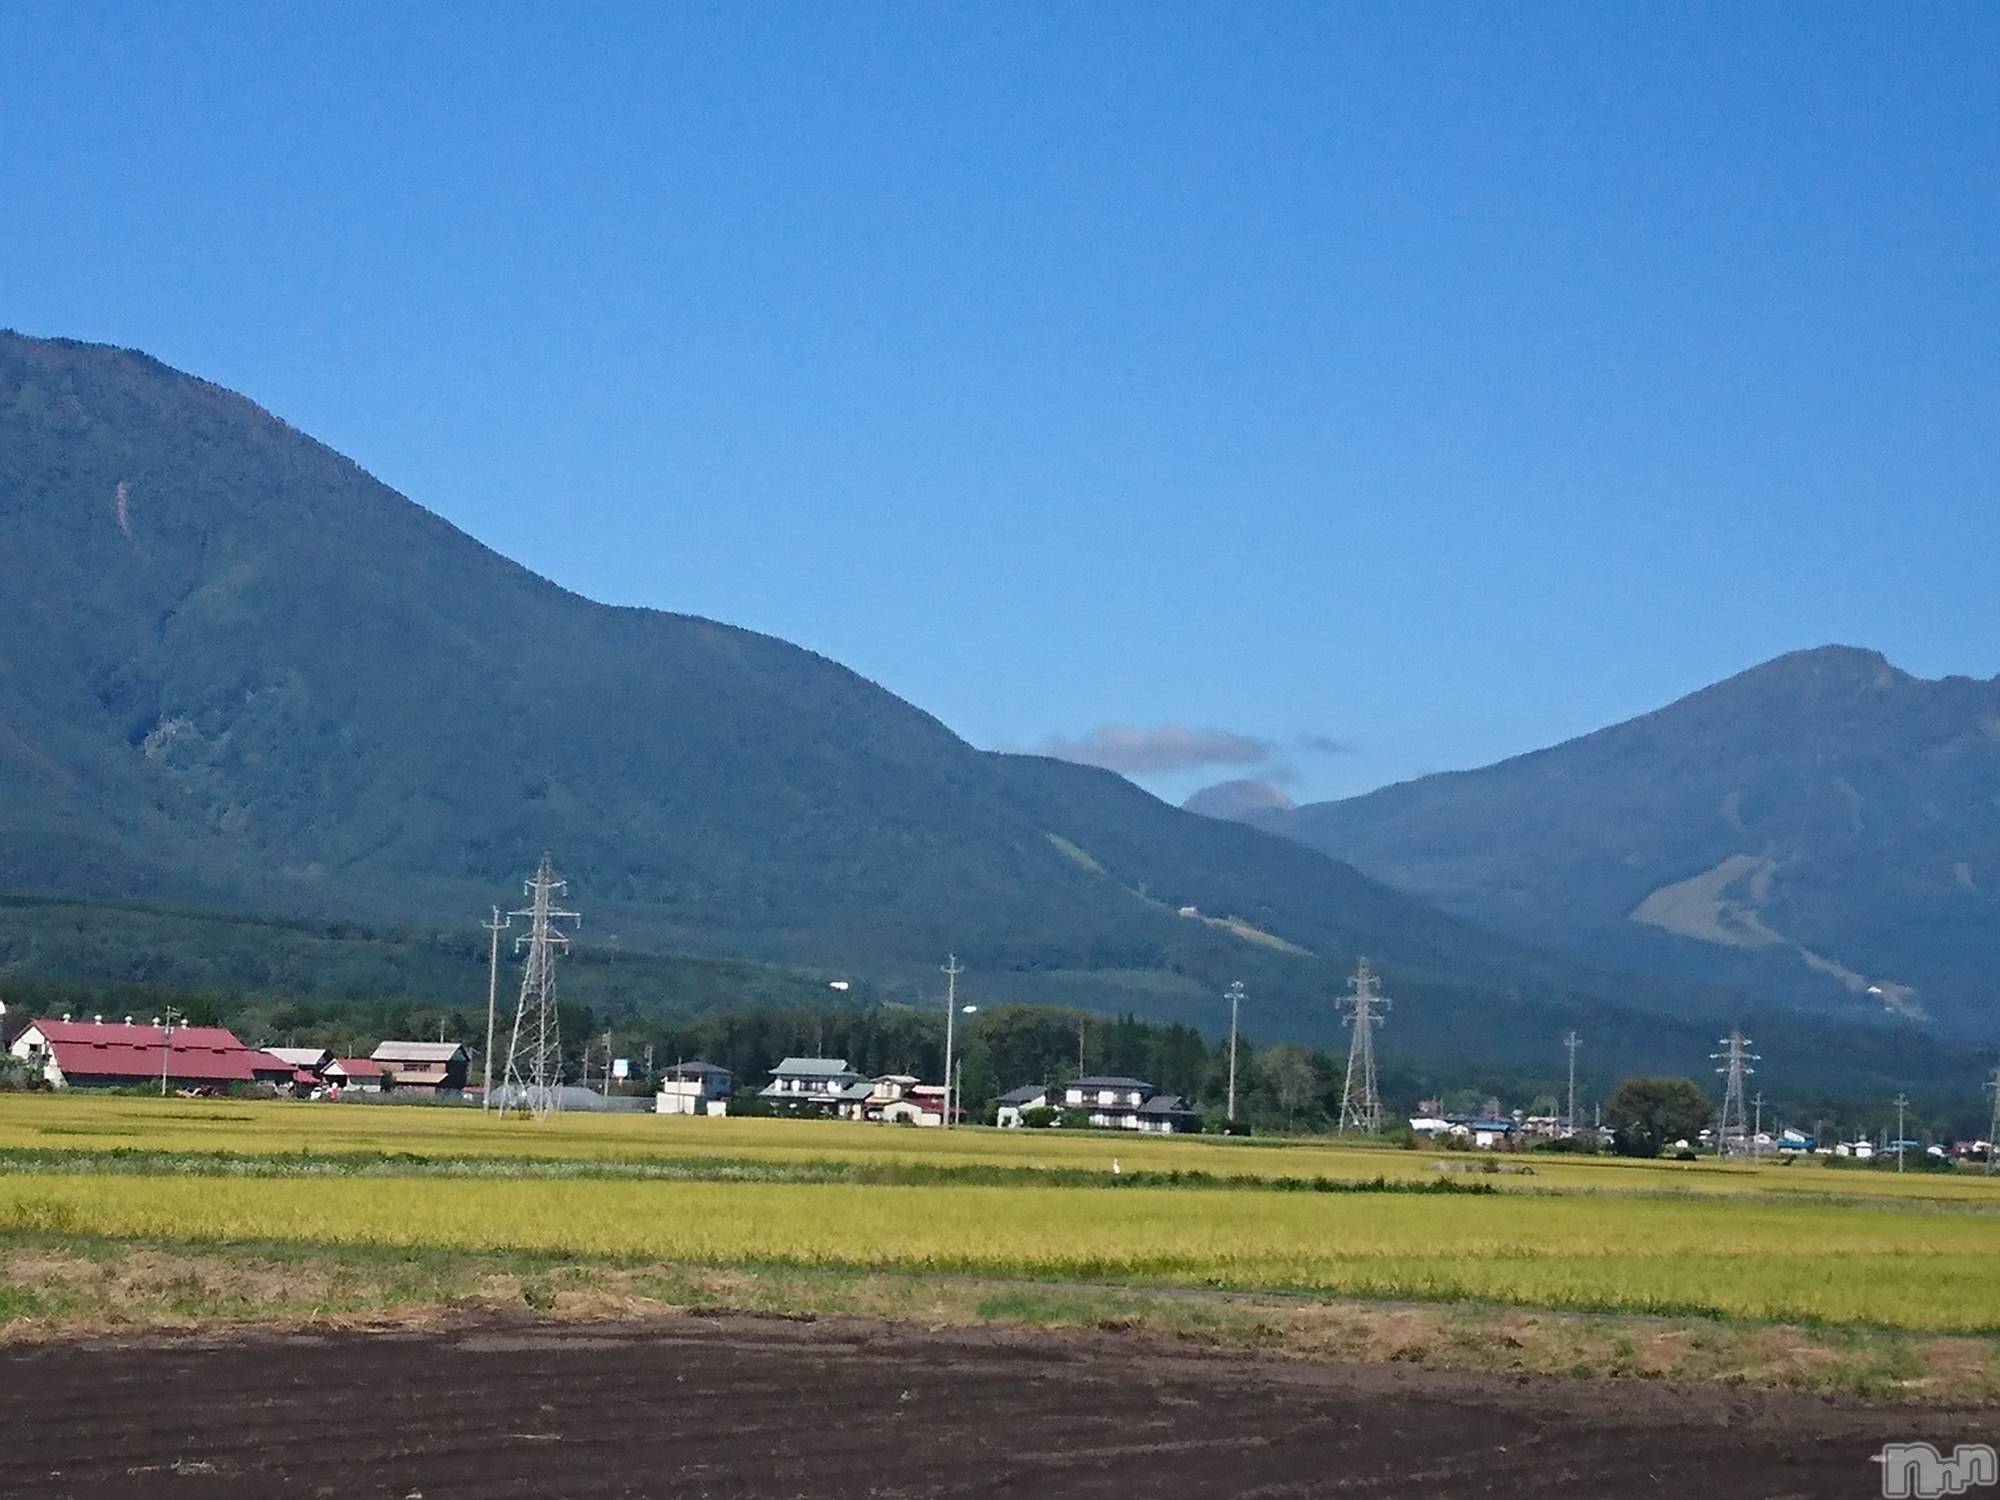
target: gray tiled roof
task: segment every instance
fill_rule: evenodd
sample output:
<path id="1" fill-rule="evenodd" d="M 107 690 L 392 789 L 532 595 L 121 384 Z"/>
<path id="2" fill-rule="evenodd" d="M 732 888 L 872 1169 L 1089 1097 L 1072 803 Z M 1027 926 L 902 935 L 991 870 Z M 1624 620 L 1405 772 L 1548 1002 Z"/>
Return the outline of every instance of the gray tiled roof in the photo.
<path id="1" fill-rule="evenodd" d="M 788 1076 L 829 1077 L 852 1073 L 846 1060 L 838 1059 L 803 1057 L 787 1057 L 772 1071 L 776 1074 Z"/>

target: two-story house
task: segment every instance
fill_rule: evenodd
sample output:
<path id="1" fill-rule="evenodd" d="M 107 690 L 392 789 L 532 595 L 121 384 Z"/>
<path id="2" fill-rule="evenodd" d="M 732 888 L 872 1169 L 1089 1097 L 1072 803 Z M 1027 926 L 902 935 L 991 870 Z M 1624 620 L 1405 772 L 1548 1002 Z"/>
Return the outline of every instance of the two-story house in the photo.
<path id="1" fill-rule="evenodd" d="M 759 1092 L 759 1096 L 776 1107 L 790 1111 L 833 1113 L 843 1101 L 843 1093 L 863 1078 L 842 1059 L 787 1057 L 773 1071 L 772 1081 Z"/>
<path id="2" fill-rule="evenodd" d="M 726 1115 L 734 1084 L 732 1070 L 697 1059 L 678 1063 L 664 1070 L 656 1097 L 655 1112 L 659 1114 L 713 1116 Z"/>
<path id="3" fill-rule="evenodd" d="M 943 1084 L 924 1084 L 913 1075 L 891 1074 L 856 1082 L 842 1092 L 837 1108 L 841 1117 L 859 1121 L 937 1126 L 944 1124 L 945 1104 Z"/>
<path id="4" fill-rule="evenodd" d="M 1076 1079 L 1062 1087 L 1059 1103 L 1068 1117 L 1082 1116 L 1083 1122 L 1095 1127 L 1127 1129 L 1157 1133 L 1190 1133 L 1200 1130 L 1199 1114 L 1179 1096 L 1164 1094 L 1146 1080 L 1123 1076 L 1093 1076 Z"/>

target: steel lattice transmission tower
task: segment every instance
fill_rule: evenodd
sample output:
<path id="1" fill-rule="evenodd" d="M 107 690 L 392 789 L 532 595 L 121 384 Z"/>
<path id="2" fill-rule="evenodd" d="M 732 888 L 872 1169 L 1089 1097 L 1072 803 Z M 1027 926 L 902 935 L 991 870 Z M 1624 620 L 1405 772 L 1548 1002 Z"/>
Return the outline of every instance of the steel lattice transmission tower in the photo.
<path id="1" fill-rule="evenodd" d="M 1380 1133 L 1382 1118 L 1373 1043 L 1373 1030 L 1379 1025 L 1392 1002 L 1379 994 L 1379 980 L 1364 956 L 1349 981 L 1350 994 L 1335 1001 L 1345 1013 L 1343 1020 L 1353 1029 L 1338 1128 L 1343 1134 L 1351 1130 L 1371 1134 Z"/>
<path id="2" fill-rule="evenodd" d="M 1574 1136 L 1576 1129 L 1576 1054 L 1583 1041 L 1580 1036 L 1573 1028 L 1562 1039 L 1568 1055 L 1568 1083 L 1565 1122 L 1565 1136 Z"/>
<path id="3" fill-rule="evenodd" d="M 1753 1145 L 1745 1094 L 1745 1079 L 1756 1072 L 1753 1064 L 1761 1056 L 1748 1050 L 1752 1042 L 1734 1027 L 1728 1036 L 1718 1040 L 1725 1050 L 1710 1056 L 1723 1064 L 1714 1071 L 1725 1078 L 1725 1089 L 1717 1136 L 1718 1154 L 1731 1154 L 1731 1133 L 1733 1124 L 1737 1151 L 1749 1152 Z"/>
<path id="4" fill-rule="evenodd" d="M 529 919 L 529 931 L 516 942 L 527 951 L 501 1102 L 503 1117 L 510 1109 L 528 1112 L 539 1120 L 561 1109 L 562 1064 L 555 972 L 555 957 L 568 951 L 571 937 L 555 924 L 581 921 L 578 912 L 556 908 L 553 899 L 566 894 L 567 884 L 554 875 L 549 855 L 545 853 L 536 874 L 523 887 L 532 900 L 528 906 L 509 915 Z"/>
<path id="5" fill-rule="evenodd" d="M 2000 1170 L 2000 1066 L 1996 1066 L 1990 1078 L 1983 1087 L 1994 1095 L 1993 1111 L 1987 1138 L 1986 1170 L 1990 1175 Z"/>

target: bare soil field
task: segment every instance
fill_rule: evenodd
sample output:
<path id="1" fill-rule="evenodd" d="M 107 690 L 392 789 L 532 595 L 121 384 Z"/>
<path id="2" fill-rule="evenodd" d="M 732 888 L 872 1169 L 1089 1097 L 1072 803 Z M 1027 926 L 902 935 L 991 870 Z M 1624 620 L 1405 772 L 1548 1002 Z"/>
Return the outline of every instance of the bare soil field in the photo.
<path id="1" fill-rule="evenodd" d="M 1867 1496 L 1881 1493 L 1872 1454 L 1888 1440 L 1993 1441 L 2000 1412 L 1895 1409 L 1789 1394 L 1328 1363 L 1200 1351 L 1133 1334 L 915 1328 L 862 1320 L 791 1321 L 726 1314 L 579 1326 L 490 1319 L 450 1334 L 404 1331 L 167 1336 L 34 1342 L 0 1349 L 7 1441 L 0 1444 L 0 1493 L 8 1496 L 341 1497 L 876 1497 L 1395 1496 L 1398 1500 L 1466 1496 Z"/>

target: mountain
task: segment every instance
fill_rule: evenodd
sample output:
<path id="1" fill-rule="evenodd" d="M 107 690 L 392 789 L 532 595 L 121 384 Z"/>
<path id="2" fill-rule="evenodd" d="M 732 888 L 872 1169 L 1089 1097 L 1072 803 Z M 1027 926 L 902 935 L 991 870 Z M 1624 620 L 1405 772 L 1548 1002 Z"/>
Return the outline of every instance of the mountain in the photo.
<path id="1" fill-rule="evenodd" d="M 1467 918 L 1534 943 L 1586 951 L 1607 962 L 1757 990 L 1833 1015 L 1895 1012 L 1968 1037 L 2000 1037 L 1992 975 L 2000 971 L 2000 680 L 1918 679 L 1873 651 L 1832 645 L 1783 656 L 1623 724 L 1479 770 L 1440 775 L 1256 820 Z"/>
<path id="2" fill-rule="evenodd" d="M 1384 1052 L 1544 1059 L 1563 1027 L 1588 1020 L 1600 1066 L 1699 1064 L 1718 1025 L 1747 1012 L 1741 995 L 1629 977 L 1491 934 L 1286 838 L 1171 808 L 1107 771 L 974 749 L 920 710 L 810 650 L 705 619 L 591 603 L 500 556 L 242 397 L 131 351 L 0 333 L 0 525 L 8 542 L 8 588 L 0 618 L 0 891 L 69 901 L 0 903 L 0 974 L 65 978 L 165 974 L 284 992 L 324 953 L 291 933 L 361 922 L 410 940 L 337 959 L 378 986 L 423 982 L 410 945 L 458 944 L 549 848 L 569 880 L 593 952 L 737 959 L 859 977 L 884 998 L 930 998 L 947 949 L 969 964 L 980 997 L 1072 1003 L 1215 1027 L 1221 986 L 1245 978 L 1252 1036 L 1337 1040 L 1329 998 L 1366 951 L 1399 1000 Z M 1828 1067 L 1878 1076 L 1882 1057 L 1815 1041 Z M 245 942 L 242 930 L 160 911 L 281 918 Z"/>
<path id="3" fill-rule="evenodd" d="M 10 583 L 0 633 L 0 889 L 372 923 L 473 922 L 551 848 L 597 943 L 873 971 L 924 984 L 947 949 L 1021 996 L 1211 1018 L 1220 985 L 1241 972 L 1257 989 L 1267 1028 L 1331 1030 L 1326 998 L 1364 947 L 1410 991 L 1456 1006 L 1539 971 L 1576 1006 L 1602 991 L 1595 977 L 1522 951 L 1282 839 L 1179 812 L 1104 771 L 975 750 L 921 711 L 810 650 L 701 618 L 593 604 L 496 554 L 242 397 L 131 351 L 0 334 L 0 523 L 8 538 Z"/>
<path id="4" fill-rule="evenodd" d="M 1235 821 L 1248 821 L 1258 814 L 1291 811 L 1295 805 L 1290 797 L 1269 781 L 1253 779 L 1233 779 L 1197 790 L 1181 803 L 1184 810 L 1207 817 Z"/>

